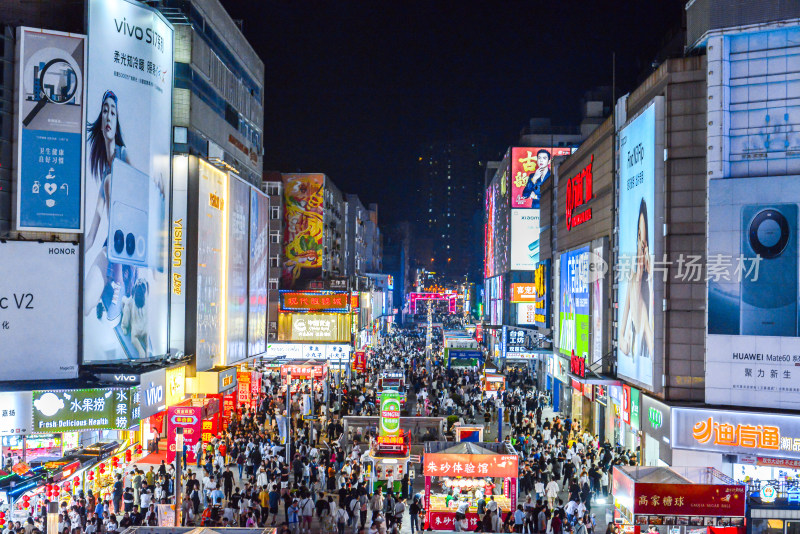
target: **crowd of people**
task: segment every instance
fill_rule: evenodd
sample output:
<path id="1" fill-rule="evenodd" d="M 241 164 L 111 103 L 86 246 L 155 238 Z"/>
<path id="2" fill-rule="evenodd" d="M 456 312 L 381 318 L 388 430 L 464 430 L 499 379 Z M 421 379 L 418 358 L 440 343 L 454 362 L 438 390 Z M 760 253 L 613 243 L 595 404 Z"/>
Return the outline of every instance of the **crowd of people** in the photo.
<path id="1" fill-rule="evenodd" d="M 426 365 L 426 338 L 421 330 L 400 330 L 383 338 L 381 346 L 370 351 L 368 371 L 346 377 L 330 375 L 326 381 L 292 387 L 291 410 L 286 414 L 286 386 L 278 373 L 262 372 L 262 393 L 254 408 L 243 406 L 223 432 L 183 454 L 196 459 L 184 466 L 178 482 L 173 465 L 148 466 L 136 465 L 116 474 L 109 500 L 81 491 L 60 503 L 58 534 L 112 534 L 133 526 L 159 524 L 159 505 L 178 503 L 182 525 L 276 527 L 279 534 L 385 534 L 398 531 L 405 522 L 413 533 L 426 528 L 422 495 L 414 487 L 413 473 L 403 473 L 396 492 L 393 479 L 373 492 L 362 459 L 375 444 L 375 429 L 351 428 L 345 433 L 343 416 L 378 414 L 377 376 L 382 369 L 392 368 L 405 372 L 410 415 L 459 416 L 467 423 L 484 423 L 488 429 L 502 427 L 503 437 L 519 454 L 519 503 L 516 510 L 503 510 L 490 494 L 478 500 L 478 531 L 547 534 L 592 534 L 598 526 L 593 511 L 596 499 L 608 495 L 610 471 L 614 465 L 636 463 L 635 455 L 601 442 L 578 423 L 551 413 L 547 395 L 537 390 L 534 377 L 528 369 L 507 369 L 506 388 L 493 398 L 482 392 L 480 368 L 449 368 L 444 365 Z M 24 523 L 7 521 L 4 534 L 33 534 L 45 530 L 41 507 Z M 414 443 L 437 438 L 434 432 L 415 429 L 411 436 Z M 464 529 L 467 504 L 458 504 L 455 530 Z M 441 336 L 433 342 L 432 354 L 441 354 Z M 312 404 L 316 420 L 302 417 Z"/>

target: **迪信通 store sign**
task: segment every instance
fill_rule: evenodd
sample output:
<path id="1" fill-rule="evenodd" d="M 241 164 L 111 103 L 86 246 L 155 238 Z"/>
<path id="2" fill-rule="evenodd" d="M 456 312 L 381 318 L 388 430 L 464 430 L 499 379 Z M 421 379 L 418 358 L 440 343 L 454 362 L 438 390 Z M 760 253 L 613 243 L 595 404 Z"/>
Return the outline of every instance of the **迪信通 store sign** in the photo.
<path id="1" fill-rule="evenodd" d="M 592 210 L 589 208 L 577 214 L 574 214 L 575 209 L 589 202 L 593 197 L 593 154 L 589 163 L 578 175 L 567 181 L 566 194 L 566 223 L 567 231 L 592 219 Z"/>

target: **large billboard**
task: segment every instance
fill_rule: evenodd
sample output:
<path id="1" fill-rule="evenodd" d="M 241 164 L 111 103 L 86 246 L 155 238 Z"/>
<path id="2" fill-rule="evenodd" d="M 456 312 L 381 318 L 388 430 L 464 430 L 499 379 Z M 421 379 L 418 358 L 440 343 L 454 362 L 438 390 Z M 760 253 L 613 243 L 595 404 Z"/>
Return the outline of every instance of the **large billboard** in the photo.
<path id="1" fill-rule="evenodd" d="M 619 208 L 619 244 L 618 251 L 619 279 L 617 285 L 617 330 L 618 334 L 617 373 L 652 388 L 654 368 L 654 306 L 653 267 L 655 222 L 655 181 L 656 159 L 655 151 L 656 115 L 656 103 L 651 103 L 645 110 L 620 131 Z"/>
<path id="2" fill-rule="evenodd" d="M 299 280 L 314 279 L 321 275 L 323 248 L 323 221 L 325 176 L 321 174 L 296 174 L 283 176 L 285 209 L 284 216 L 284 251 L 283 288 L 294 288 Z"/>
<path id="3" fill-rule="evenodd" d="M 225 364 L 237 363 L 247 357 L 248 282 L 249 252 L 248 232 L 249 226 L 250 185 L 238 178 L 229 174 L 229 190 L 227 216 L 227 260 L 226 281 L 227 299 L 226 314 L 227 344 Z"/>
<path id="4" fill-rule="evenodd" d="M 78 374 L 78 286 L 79 274 L 78 246 L 68 243 L 40 243 L 33 241 L 0 241 L 0 333 L 0 360 L 3 364 L 3 380 L 58 379 L 76 378 Z"/>
<path id="5" fill-rule="evenodd" d="M 535 269 L 539 259 L 540 209 L 511 209 L 511 239 L 510 266 L 511 270 L 526 270 L 531 271 Z"/>
<path id="6" fill-rule="evenodd" d="M 511 152 L 511 196 L 511 207 L 515 209 L 540 209 L 540 193 L 542 185 L 551 178 L 551 165 L 553 157 L 572 154 L 573 149 L 566 147 L 512 147 Z"/>
<path id="7" fill-rule="evenodd" d="M 203 371 L 224 363 L 225 315 L 226 294 L 224 286 L 226 264 L 225 245 L 227 236 L 225 230 L 228 205 L 228 174 L 217 169 L 203 160 L 199 160 L 198 185 L 198 245 L 197 272 L 196 359 L 198 371 Z"/>
<path id="8" fill-rule="evenodd" d="M 564 355 L 581 357 L 588 362 L 589 352 L 589 270 L 590 254 L 588 245 L 560 255 L 559 320 L 559 351 Z"/>
<path id="9" fill-rule="evenodd" d="M 86 197 L 84 214 L 83 361 L 88 364 L 159 358 L 168 353 L 168 212 L 170 187 L 173 66 L 173 28 L 159 12 L 138 2 L 122 0 L 90 0 L 88 4 L 88 25 L 87 128 L 85 155 Z"/>
<path id="10" fill-rule="evenodd" d="M 279 337 L 280 341 L 321 342 L 350 342 L 350 318 L 348 313 L 332 313 L 328 314 L 318 313 L 279 313 Z"/>
<path id="11" fill-rule="evenodd" d="M 126 430 L 139 421 L 139 406 L 132 401 L 135 394 L 135 389 L 109 389 L 93 389 L 42 391 L 33 391 L 33 428 L 35 433 L 70 432 L 81 430 L 101 430 L 111 429 Z"/>
<path id="12" fill-rule="evenodd" d="M 485 192 L 485 210 L 484 214 L 485 232 L 484 250 L 485 254 L 485 279 L 509 271 L 510 257 L 510 239 L 511 235 L 510 228 L 510 151 L 505 157 Z"/>
<path id="13" fill-rule="evenodd" d="M 267 295 L 269 238 L 269 200 L 267 196 L 253 187 L 250 194 L 250 232 L 249 236 L 250 246 L 248 326 L 248 356 L 254 356 L 266 352 Z"/>
<path id="14" fill-rule="evenodd" d="M 800 124 L 794 65 L 796 42 L 800 33 L 796 27 L 711 38 L 720 60 L 730 66 L 708 77 L 709 94 L 729 95 L 718 102 L 709 100 L 708 119 L 718 126 L 709 129 L 708 175 L 709 179 L 707 281 L 708 287 L 705 394 L 706 403 L 796 410 L 800 404 L 800 389 L 796 386 L 800 371 L 800 281 L 798 229 L 800 225 L 800 190 L 796 177 L 800 172 L 800 140 L 796 134 Z"/>
<path id="15" fill-rule="evenodd" d="M 17 90 L 18 136 L 16 166 L 18 170 L 16 204 L 16 229 L 21 230 L 67 232 L 82 232 L 83 184 L 83 147 L 85 91 L 85 36 L 20 27 L 18 31 L 19 83 Z"/>

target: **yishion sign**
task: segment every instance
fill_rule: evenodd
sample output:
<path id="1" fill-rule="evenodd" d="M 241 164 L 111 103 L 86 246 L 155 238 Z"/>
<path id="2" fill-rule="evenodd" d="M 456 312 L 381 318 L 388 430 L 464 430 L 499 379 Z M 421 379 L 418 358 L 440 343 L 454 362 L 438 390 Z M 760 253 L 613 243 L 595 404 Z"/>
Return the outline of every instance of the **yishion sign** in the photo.
<path id="1" fill-rule="evenodd" d="M 574 214 L 575 209 L 588 203 L 593 197 L 593 160 L 594 156 L 592 154 L 589 164 L 577 175 L 568 181 L 566 189 L 566 223 L 567 231 L 592 219 L 592 209 L 588 208 L 578 214 Z"/>

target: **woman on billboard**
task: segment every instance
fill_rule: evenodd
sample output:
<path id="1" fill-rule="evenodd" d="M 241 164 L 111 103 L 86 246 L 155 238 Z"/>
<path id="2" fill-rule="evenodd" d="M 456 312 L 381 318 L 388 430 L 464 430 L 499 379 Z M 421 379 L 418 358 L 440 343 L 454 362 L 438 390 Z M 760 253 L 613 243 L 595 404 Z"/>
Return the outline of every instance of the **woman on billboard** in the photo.
<path id="1" fill-rule="evenodd" d="M 652 275 L 651 252 L 649 246 L 649 232 L 646 203 L 643 198 L 640 203 L 637 230 L 637 238 L 635 263 L 628 277 L 627 288 L 621 323 L 620 348 L 621 352 L 635 360 L 642 358 L 651 358 L 654 353 L 652 303 L 653 290 L 652 285 Z"/>
<path id="2" fill-rule="evenodd" d="M 113 329 L 128 358 L 146 358 L 148 354 L 146 299 L 148 284 L 138 267 L 147 267 L 149 240 L 147 229 L 148 205 L 136 205 L 137 200 L 127 200 L 123 197 L 132 189 L 141 188 L 143 179 L 146 187 L 148 179 L 145 174 L 133 168 L 124 142 L 118 117 L 119 103 L 117 95 L 109 89 L 103 94 L 99 113 L 95 121 L 87 124 L 88 170 L 99 187 L 93 216 L 86 236 L 85 249 L 90 266 L 87 270 L 84 289 L 84 314 L 87 318 L 92 314 Z M 102 245 L 98 246 L 98 236 L 105 236 Z M 163 186 L 156 184 L 163 195 Z M 118 200 L 112 203 L 112 195 Z M 113 225 L 115 232 L 108 231 Z"/>

